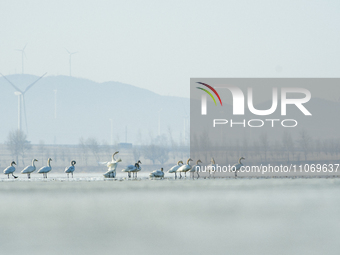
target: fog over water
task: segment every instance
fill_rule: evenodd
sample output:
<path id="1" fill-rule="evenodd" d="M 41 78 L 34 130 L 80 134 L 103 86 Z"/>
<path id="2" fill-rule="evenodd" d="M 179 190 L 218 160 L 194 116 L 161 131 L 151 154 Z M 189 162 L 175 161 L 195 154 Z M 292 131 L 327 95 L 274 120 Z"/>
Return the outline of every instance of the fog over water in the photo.
<path id="1" fill-rule="evenodd" d="M 180 180 L 142 181 L 88 181 L 74 182 L 63 181 L 31 182 L 0 182 L 0 224 L 1 254 L 10 254 L 52 254 L 68 253 L 77 254 L 154 254 L 155 252 L 165 254 L 241 254 L 338 254 L 339 246 L 337 239 L 339 232 L 339 223 L 338 218 L 340 207 L 337 196 L 340 190 L 340 183 L 338 179 L 273 179 L 269 180 L 251 179 Z"/>

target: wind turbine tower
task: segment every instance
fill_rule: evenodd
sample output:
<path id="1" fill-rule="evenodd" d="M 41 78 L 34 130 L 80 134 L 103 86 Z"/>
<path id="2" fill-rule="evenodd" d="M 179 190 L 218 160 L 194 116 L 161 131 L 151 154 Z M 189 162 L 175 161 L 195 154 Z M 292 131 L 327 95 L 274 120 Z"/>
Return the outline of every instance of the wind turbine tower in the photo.
<path id="1" fill-rule="evenodd" d="M 161 132 L 161 114 L 160 114 L 162 110 L 161 108 L 158 112 L 158 136 L 160 136 Z"/>
<path id="2" fill-rule="evenodd" d="M 78 53 L 76 52 L 72 52 L 68 51 L 65 47 L 66 52 L 67 51 L 69 55 L 69 67 L 70 71 L 69 69 L 70 73 L 69 76 L 73 76 L 71 74 L 71 61 L 72 55 Z"/>
<path id="3" fill-rule="evenodd" d="M 57 91 L 55 88 L 54 93 L 54 104 L 55 108 L 54 111 L 55 109 L 54 113 L 54 117 L 56 120 L 57 116 Z"/>
<path id="4" fill-rule="evenodd" d="M 18 91 L 15 91 L 14 93 L 17 97 L 18 95 L 18 130 L 20 131 L 22 127 L 21 120 L 21 107 L 22 97 L 22 93 Z"/>
<path id="5" fill-rule="evenodd" d="M 28 86 L 26 88 L 24 91 L 21 90 L 16 86 L 9 80 L 8 81 L 7 77 L 0 73 L 3 77 L 5 79 L 9 82 L 16 91 L 15 90 L 15 95 L 19 96 L 18 97 L 18 130 L 21 131 L 22 127 L 21 121 L 22 111 L 21 113 L 22 109 L 21 103 L 23 105 L 25 120 L 26 127 L 26 131 L 28 134 L 27 119 L 26 115 L 25 98 L 25 93 L 36 83 L 47 74 L 48 73 L 46 73 L 40 77 L 35 81 Z"/>
<path id="6" fill-rule="evenodd" d="M 27 45 L 27 44 L 22 48 L 24 49 L 16 49 L 17 51 L 21 51 L 22 57 L 22 74 L 24 74 L 24 55 L 27 59 L 25 52 L 25 49 Z"/>
<path id="7" fill-rule="evenodd" d="M 111 126 L 110 133 L 111 133 L 110 136 L 111 136 L 110 143 L 111 147 L 113 144 L 113 121 L 114 120 L 110 119 L 109 118 Z"/>

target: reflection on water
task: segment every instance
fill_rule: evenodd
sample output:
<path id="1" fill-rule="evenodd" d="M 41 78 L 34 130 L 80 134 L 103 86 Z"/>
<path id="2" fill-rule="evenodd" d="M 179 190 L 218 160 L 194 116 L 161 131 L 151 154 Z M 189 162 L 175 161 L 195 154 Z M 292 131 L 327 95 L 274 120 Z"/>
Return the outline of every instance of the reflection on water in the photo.
<path id="1" fill-rule="evenodd" d="M 99 174 L 78 176 L 80 181 L 62 181 L 61 176 L 51 175 L 51 181 L 43 181 L 35 179 L 31 181 L 0 181 L 0 254 L 154 254 L 158 253 L 165 254 L 338 254 L 339 249 L 338 238 L 340 226 L 338 218 L 340 214 L 340 203 L 338 198 L 340 191 L 340 179 L 250 179 L 180 180 L 104 181 Z"/>

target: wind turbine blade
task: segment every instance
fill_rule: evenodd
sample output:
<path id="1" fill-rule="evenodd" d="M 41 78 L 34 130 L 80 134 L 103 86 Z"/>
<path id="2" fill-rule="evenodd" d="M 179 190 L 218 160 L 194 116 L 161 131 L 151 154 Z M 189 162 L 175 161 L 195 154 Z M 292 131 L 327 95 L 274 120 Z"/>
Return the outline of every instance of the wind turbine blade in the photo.
<path id="1" fill-rule="evenodd" d="M 36 83 L 47 74 L 47 72 L 40 77 L 34 82 L 27 87 L 23 93 L 23 94 L 27 92 L 25 91 L 27 91 Z"/>
<path id="2" fill-rule="evenodd" d="M 27 118 L 26 113 L 25 98 L 23 93 L 22 95 L 22 99 L 24 111 L 25 122 L 26 128 L 26 132 L 28 136 L 28 131 Z"/>
<path id="3" fill-rule="evenodd" d="M 4 79 L 5 79 L 18 91 L 22 93 L 24 93 L 10 81 L 1 73 L 0 73 Z"/>
<path id="4" fill-rule="evenodd" d="M 74 52 L 70 54 L 75 54 L 79 52 Z"/>
<path id="5" fill-rule="evenodd" d="M 27 45 L 27 42 L 26 44 L 22 50 L 24 51 Z"/>
<path id="6" fill-rule="evenodd" d="M 71 54 L 66 48 L 65 49 L 69 54 Z"/>

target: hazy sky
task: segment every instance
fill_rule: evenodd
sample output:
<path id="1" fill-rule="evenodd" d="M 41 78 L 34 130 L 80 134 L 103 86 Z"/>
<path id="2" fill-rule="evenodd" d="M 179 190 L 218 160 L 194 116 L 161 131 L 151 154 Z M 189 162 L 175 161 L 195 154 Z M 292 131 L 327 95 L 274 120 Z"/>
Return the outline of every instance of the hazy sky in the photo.
<path id="1" fill-rule="evenodd" d="M 22 48 L 26 45 L 25 73 L 40 75 L 47 71 L 49 75 L 69 75 L 69 57 L 65 48 L 72 52 L 79 52 L 72 57 L 72 75 L 100 82 L 112 80 L 127 83 L 166 95 L 189 96 L 189 77 L 340 77 L 340 1 L 239 1 L 200 1 L 196 0 L 184 1 L 154 1 L 150 0 L 138 1 L 117 0 L 113 1 L 84 0 L 48 1 L 2 0 L 0 6 L 0 72 L 6 74 L 21 73 L 21 53 L 14 50 Z"/>

